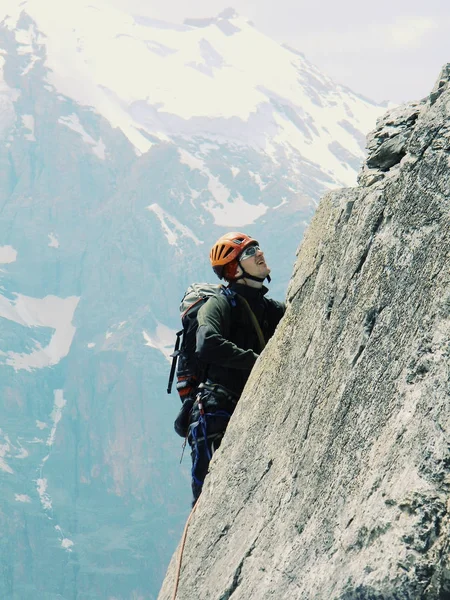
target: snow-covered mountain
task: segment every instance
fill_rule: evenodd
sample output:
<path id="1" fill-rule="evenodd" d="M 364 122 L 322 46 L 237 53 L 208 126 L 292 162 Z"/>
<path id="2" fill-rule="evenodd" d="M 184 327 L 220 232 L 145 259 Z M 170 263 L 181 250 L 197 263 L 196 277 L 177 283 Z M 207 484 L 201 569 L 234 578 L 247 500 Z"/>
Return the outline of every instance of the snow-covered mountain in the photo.
<path id="1" fill-rule="evenodd" d="M 297 245 L 321 195 L 329 189 L 353 184 L 364 156 L 365 136 L 384 109 L 329 80 L 296 51 L 277 45 L 230 9 L 214 19 L 189 20 L 182 26 L 121 13 L 98 1 L 3 0 L 0 9 L 0 432 L 1 526 L 5 533 L 0 550 L 0 598 L 154 598 L 189 506 L 189 469 L 178 465 L 180 446 L 170 425 L 179 405 L 176 397 L 165 399 L 165 386 L 174 331 L 178 326 L 178 301 L 190 281 L 212 279 L 207 257 L 209 246 L 225 229 L 246 229 L 262 242 L 274 275 L 273 296 L 282 297 L 289 278 Z"/>

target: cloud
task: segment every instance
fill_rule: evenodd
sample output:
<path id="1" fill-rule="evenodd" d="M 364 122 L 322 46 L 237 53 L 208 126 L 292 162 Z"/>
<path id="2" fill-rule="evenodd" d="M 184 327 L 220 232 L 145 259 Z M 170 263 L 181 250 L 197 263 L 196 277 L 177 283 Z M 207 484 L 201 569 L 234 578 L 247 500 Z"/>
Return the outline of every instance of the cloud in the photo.
<path id="1" fill-rule="evenodd" d="M 425 17 L 406 17 L 398 18 L 394 24 L 386 26 L 386 30 L 385 34 L 387 41 L 397 48 L 415 48 L 419 47 L 424 38 L 430 32 L 438 28 L 438 23 L 431 18 Z"/>

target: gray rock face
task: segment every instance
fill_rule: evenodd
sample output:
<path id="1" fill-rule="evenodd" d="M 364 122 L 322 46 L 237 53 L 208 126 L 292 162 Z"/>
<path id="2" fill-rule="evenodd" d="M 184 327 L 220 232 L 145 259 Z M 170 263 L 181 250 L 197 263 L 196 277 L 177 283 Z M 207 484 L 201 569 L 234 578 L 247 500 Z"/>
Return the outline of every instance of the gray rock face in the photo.
<path id="1" fill-rule="evenodd" d="M 450 420 L 450 109 L 449 66 L 445 67 L 430 99 L 389 113 L 369 139 L 370 155 L 360 178 L 360 187 L 329 194 L 323 199 L 302 244 L 288 292 L 288 310 L 275 335 L 257 363 L 214 461 L 188 531 L 177 595 L 178 600 L 353 599 L 442 599 L 450 597 L 449 524 L 450 459 L 449 454 Z M 170 566 L 159 600 L 173 598 L 176 555 Z"/>

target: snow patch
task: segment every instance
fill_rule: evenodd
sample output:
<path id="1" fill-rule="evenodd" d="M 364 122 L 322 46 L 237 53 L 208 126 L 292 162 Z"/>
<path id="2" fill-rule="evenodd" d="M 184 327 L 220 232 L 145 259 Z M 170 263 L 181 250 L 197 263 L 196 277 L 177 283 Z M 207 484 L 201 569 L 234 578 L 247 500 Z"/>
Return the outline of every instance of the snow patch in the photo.
<path id="1" fill-rule="evenodd" d="M 39 57 L 31 53 L 29 63 L 23 70 L 21 74 L 21 76 L 26 76 L 32 69 L 36 63 L 39 59 Z"/>
<path id="2" fill-rule="evenodd" d="M 74 113 L 66 117 L 59 117 L 58 122 L 66 126 L 73 131 L 77 133 L 82 137 L 83 141 L 91 147 L 93 152 L 96 156 L 102 160 L 105 160 L 106 155 L 105 153 L 106 147 L 101 137 L 97 142 L 86 132 L 81 123 L 78 116 Z"/>
<path id="3" fill-rule="evenodd" d="M 28 495 L 24 494 L 15 494 L 15 501 L 23 503 L 31 503 L 32 501 L 30 497 Z"/>
<path id="4" fill-rule="evenodd" d="M 281 203 L 273 207 L 273 210 L 276 210 L 287 204 L 288 202 L 286 197 L 282 197 L 281 202 Z"/>
<path id="5" fill-rule="evenodd" d="M 11 0 L 2 0 L 2 3 L 0 11 L 0 18 L 4 18 L 4 25 L 10 29 L 16 29 L 18 21 L 23 8 L 21 2 L 20 4 Z"/>
<path id="6" fill-rule="evenodd" d="M 0 435 L 3 439 L 0 443 L 0 470 L 1 470 L 10 474 L 14 474 L 14 471 L 5 460 L 6 458 L 10 459 L 26 459 L 29 455 L 28 451 L 23 447 L 19 439 L 15 443 L 12 443 L 8 435 L 6 434 L 0 429 Z"/>
<path id="7" fill-rule="evenodd" d="M 192 190 L 190 187 L 191 201 L 191 203 L 194 207 L 195 209 L 195 204 L 192 202 L 194 201 L 198 198 L 199 198 L 201 194 L 202 193 L 196 190 Z"/>
<path id="8" fill-rule="evenodd" d="M 238 193 L 236 199 L 230 199 L 228 190 L 218 182 L 218 177 L 214 195 L 216 202 L 210 201 L 205 204 L 205 208 L 213 215 L 215 224 L 220 226 L 233 227 L 239 227 L 252 224 L 267 212 L 268 207 L 261 203 L 254 205 L 250 204 L 243 199 L 242 195 Z M 223 190 L 226 190 L 226 195 Z"/>
<path id="9" fill-rule="evenodd" d="M 15 34 L 15 38 L 19 45 L 18 52 L 20 54 L 24 54 L 32 51 L 32 46 L 34 39 L 34 35 L 33 28 L 31 25 L 26 29 L 20 29 L 16 28 Z"/>
<path id="10" fill-rule="evenodd" d="M 32 115 L 22 115 L 22 121 L 23 125 L 30 133 L 25 134 L 24 137 L 29 141 L 36 141 L 35 134 L 35 125 L 34 116 Z"/>
<path id="11" fill-rule="evenodd" d="M 74 546 L 74 542 L 65 536 L 62 529 L 59 525 L 55 525 L 55 529 L 58 533 L 60 536 L 61 547 L 69 552 L 72 552 L 72 547 Z"/>
<path id="12" fill-rule="evenodd" d="M 178 151 L 180 158 L 180 164 L 186 164 L 192 170 L 198 170 L 203 171 L 205 164 L 203 160 L 191 154 L 183 149 L 179 148 Z"/>
<path id="13" fill-rule="evenodd" d="M 16 454 L 14 458 L 19 459 L 24 459 L 28 457 L 29 456 L 29 452 L 22 446 L 19 440 L 17 440 L 17 442 L 19 446 L 19 450 L 18 454 Z"/>
<path id="14" fill-rule="evenodd" d="M 71 540 L 67 538 L 63 538 L 61 542 L 61 547 L 67 550 L 69 550 L 74 546 L 74 542 Z"/>
<path id="15" fill-rule="evenodd" d="M 205 204 L 205 208 L 213 215 L 215 224 L 221 226 L 233 226 L 238 227 L 252 224 L 268 210 L 267 206 L 263 204 L 254 205 L 247 203 L 238 192 L 236 199 L 230 199 L 231 193 L 227 187 L 222 184 L 218 176 L 214 176 L 205 166 L 205 164 L 201 159 L 179 148 L 180 162 L 187 165 L 193 170 L 198 170 L 208 178 L 208 190 L 214 199 Z M 260 189 L 264 189 L 260 177 L 252 173 L 255 179 L 260 185 Z M 176 243 L 176 238 L 169 238 L 167 231 L 166 235 L 172 245 Z"/>
<path id="16" fill-rule="evenodd" d="M 171 354 L 173 353 L 174 341 L 176 338 L 176 330 L 173 330 L 163 324 L 158 322 L 155 330 L 151 335 L 147 332 L 143 330 L 143 336 L 146 343 L 145 345 L 159 350 L 169 362 L 172 362 Z"/>
<path id="17" fill-rule="evenodd" d="M 62 413 L 63 409 L 66 405 L 66 401 L 64 398 L 62 389 L 54 390 L 54 406 L 50 418 L 52 422 L 52 428 L 49 436 L 46 442 L 46 446 L 53 446 L 55 440 L 58 423 L 59 423 L 62 417 Z"/>
<path id="18" fill-rule="evenodd" d="M 0 246 L 0 264 L 8 264 L 16 261 L 17 257 L 17 252 L 12 246 L 8 245 L 4 246 Z M 1 104 L 0 107 L 1 109 Z M 0 315 L 1 317 L 1 312 Z"/>
<path id="19" fill-rule="evenodd" d="M 4 461 L 5 456 L 9 456 L 9 454 L 11 447 L 9 441 L 7 437 L 5 437 L 5 443 L 0 443 L 0 470 L 1 470 L 10 474 L 14 474 L 14 472 L 12 468 L 7 464 L 5 460 Z M 1 434 L 1 429 L 0 432 Z"/>
<path id="20" fill-rule="evenodd" d="M 45 511 L 53 511 L 52 499 L 48 491 L 48 480 L 43 475 L 44 467 L 51 455 L 56 436 L 57 429 L 62 417 L 63 408 L 67 405 L 62 389 L 55 389 L 53 407 L 50 417 L 52 423 L 51 430 L 45 444 L 50 448 L 48 454 L 42 459 L 39 470 L 39 476 L 36 481 L 36 489 L 42 506 Z"/>
<path id="21" fill-rule="evenodd" d="M 14 124 L 16 119 L 16 115 L 14 105 L 15 100 L 19 97 L 20 92 L 9 87 L 4 78 L 4 72 L 5 58 L 2 56 L 3 52 L 0 48 L 0 140 L 7 134 Z"/>
<path id="22" fill-rule="evenodd" d="M 147 209 L 154 213 L 158 218 L 164 233 L 170 245 L 177 245 L 179 237 L 186 237 L 194 241 L 196 245 L 203 244 L 203 241 L 199 240 L 189 228 L 181 223 L 174 217 L 170 215 L 156 203 L 155 203 L 147 207 Z"/>
<path id="23" fill-rule="evenodd" d="M 45 423 L 41 421 L 37 420 L 36 423 L 36 427 L 40 429 L 41 430 L 48 428 L 48 425 Z"/>
<path id="24" fill-rule="evenodd" d="M 48 234 L 49 241 L 48 246 L 51 247 L 55 248 L 59 248 L 60 244 L 58 239 L 54 233 L 49 233 L 51 234 Z"/>
<path id="25" fill-rule="evenodd" d="M 46 478 L 38 478 L 36 481 L 36 487 L 41 503 L 42 507 L 47 511 L 52 509 L 52 502 L 51 498 L 47 492 L 48 482 Z"/>
<path id="26" fill-rule="evenodd" d="M 260 175 L 251 171 L 248 171 L 248 172 L 251 177 L 259 187 L 260 191 L 263 191 L 267 186 L 267 184 L 264 184 L 262 180 Z"/>
<path id="27" fill-rule="evenodd" d="M 0 318 L 5 318 L 26 327 L 49 327 L 55 330 L 48 345 L 44 347 L 36 342 L 36 349 L 30 353 L 6 352 L 6 360 L 2 363 L 13 367 L 16 371 L 23 369 L 30 371 L 35 368 L 43 368 L 58 364 L 69 352 L 76 329 L 72 323 L 73 317 L 80 298 L 74 296 L 63 299 L 55 296 L 49 296 L 39 299 L 16 294 L 16 301 L 11 301 L 0 294 Z"/>
<path id="28" fill-rule="evenodd" d="M 96 345 L 95 343 L 91 342 L 92 343 L 88 343 L 87 345 L 88 349 L 89 347 L 90 349 L 95 347 Z"/>

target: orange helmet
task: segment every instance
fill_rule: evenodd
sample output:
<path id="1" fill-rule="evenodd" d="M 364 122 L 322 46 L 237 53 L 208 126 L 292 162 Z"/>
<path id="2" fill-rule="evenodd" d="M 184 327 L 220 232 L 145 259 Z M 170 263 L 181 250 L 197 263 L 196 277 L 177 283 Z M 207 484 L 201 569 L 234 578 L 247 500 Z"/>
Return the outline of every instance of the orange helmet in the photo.
<path id="1" fill-rule="evenodd" d="M 219 238 L 210 251 L 210 259 L 213 269 L 219 278 L 224 278 L 231 281 L 235 276 L 238 265 L 238 257 L 246 247 L 254 244 L 258 245 L 258 241 L 245 234 L 237 232 L 229 232 Z"/>

